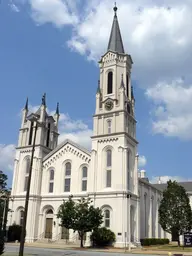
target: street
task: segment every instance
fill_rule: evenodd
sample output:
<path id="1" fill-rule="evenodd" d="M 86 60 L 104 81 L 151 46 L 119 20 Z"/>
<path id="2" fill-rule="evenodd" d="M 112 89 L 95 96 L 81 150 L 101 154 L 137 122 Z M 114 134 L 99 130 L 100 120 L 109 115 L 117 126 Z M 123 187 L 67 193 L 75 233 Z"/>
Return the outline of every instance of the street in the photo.
<path id="1" fill-rule="evenodd" d="M 26 247 L 25 248 L 25 253 L 28 255 L 32 254 L 30 255 L 47 256 L 86 256 L 86 255 L 99 256 L 103 255 L 106 256 L 120 256 L 125 255 L 125 253 L 111 253 L 97 252 L 87 251 L 69 250 L 51 249 L 42 248 Z M 5 254 L 8 253 L 14 253 L 19 251 L 19 247 L 18 246 L 6 245 Z M 136 256 L 136 254 L 130 254 L 128 255 L 134 256 Z M 145 255 L 139 254 L 140 256 L 144 256 Z M 151 256 L 153 256 L 152 254 Z M 155 254 L 154 256 L 156 256 Z M 127 255 L 129 254 L 126 254 Z"/>

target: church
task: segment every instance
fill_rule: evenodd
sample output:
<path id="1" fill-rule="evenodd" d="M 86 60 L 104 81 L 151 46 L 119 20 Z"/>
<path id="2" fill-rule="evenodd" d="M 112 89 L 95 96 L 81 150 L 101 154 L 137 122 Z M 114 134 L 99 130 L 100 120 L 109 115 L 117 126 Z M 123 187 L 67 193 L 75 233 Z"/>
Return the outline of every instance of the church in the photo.
<path id="1" fill-rule="evenodd" d="M 117 7 L 114 7 L 114 16 L 106 54 L 102 56 L 99 62 L 100 77 L 96 94 L 96 102 L 95 113 L 93 117 L 93 124 L 92 147 L 90 151 L 67 139 L 58 145 L 59 106 L 57 105 L 55 114 L 51 117 L 46 110 L 46 98 L 44 94 L 40 108 L 34 113 L 29 113 L 28 100 L 22 112 L 22 119 L 14 165 L 14 171 L 10 204 L 11 212 L 9 218 L 8 225 L 17 224 L 22 225 L 26 193 L 29 176 L 29 171 L 31 159 L 33 142 L 35 143 L 28 213 L 26 232 L 26 242 L 45 241 L 49 239 L 56 243 L 61 241 L 73 244 L 79 243 L 79 236 L 71 231 L 61 227 L 57 215 L 60 206 L 65 198 L 67 200 L 71 194 L 75 200 L 85 197 L 91 198 L 95 207 L 101 207 L 103 214 L 103 226 L 112 230 L 116 236 L 115 247 L 123 247 L 127 244 L 134 246 L 138 244 L 141 238 L 163 238 L 167 236 L 158 223 L 158 209 L 162 195 L 162 190 L 150 183 L 143 172 L 138 170 L 138 162 L 136 130 L 135 107 L 135 100 L 131 78 L 131 73 L 133 62 L 131 55 L 125 53 L 117 15 Z M 85 245 L 90 243 L 90 234 L 86 235 Z"/>

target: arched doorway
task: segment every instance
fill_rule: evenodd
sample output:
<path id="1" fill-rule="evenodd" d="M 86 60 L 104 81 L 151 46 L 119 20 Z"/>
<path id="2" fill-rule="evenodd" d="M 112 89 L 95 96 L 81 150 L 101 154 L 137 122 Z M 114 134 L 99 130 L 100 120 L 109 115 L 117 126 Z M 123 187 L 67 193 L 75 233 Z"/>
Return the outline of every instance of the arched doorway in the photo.
<path id="1" fill-rule="evenodd" d="M 53 223 L 53 212 L 51 209 L 47 211 L 46 214 L 45 230 L 45 238 L 52 239 L 52 235 Z"/>

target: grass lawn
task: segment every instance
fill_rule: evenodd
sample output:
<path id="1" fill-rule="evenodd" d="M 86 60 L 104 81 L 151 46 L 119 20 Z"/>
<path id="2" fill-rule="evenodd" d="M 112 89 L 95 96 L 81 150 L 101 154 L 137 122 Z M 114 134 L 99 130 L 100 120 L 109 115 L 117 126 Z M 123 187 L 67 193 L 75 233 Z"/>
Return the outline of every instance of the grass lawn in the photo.
<path id="1" fill-rule="evenodd" d="M 178 247 L 178 246 L 174 244 L 169 244 L 171 245 L 162 245 L 156 246 L 158 245 L 154 246 L 144 246 L 143 249 L 146 250 L 152 250 L 167 251 L 179 251 L 184 252 L 182 251 L 187 252 L 192 252 L 192 247 Z"/>

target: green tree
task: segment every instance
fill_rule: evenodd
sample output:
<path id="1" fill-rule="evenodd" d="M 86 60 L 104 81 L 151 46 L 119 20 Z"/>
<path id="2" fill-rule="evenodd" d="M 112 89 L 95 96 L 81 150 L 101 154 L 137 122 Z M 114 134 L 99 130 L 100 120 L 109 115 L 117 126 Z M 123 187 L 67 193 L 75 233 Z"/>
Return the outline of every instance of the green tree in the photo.
<path id="1" fill-rule="evenodd" d="M 97 228 L 102 224 L 103 220 L 101 209 L 97 208 L 94 207 L 90 198 L 86 199 L 84 198 L 80 199 L 76 202 L 73 201 L 73 196 L 70 196 L 68 200 L 69 201 L 63 201 L 63 203 L 60 207 L 57 217 L 61 219 L 61 226 L 62 226 L 68 229 L 73 229 L 73 230 L 78 232 L 80 239 L 81 243 L 81 247 L 83 247 L 83 241 L 84 235 L 88 232 L 90 232 Z"/>
<path id="2" fill-rule="evenodd" d="M 3 228 L 4 232 L 5 232 L 7 220 L 8 208 L 9 198 L 10 194 L 10 190 L 8 190 L 7 185 L 7 179 L 8 179 L 6 174 L 4 174 L 0 169 L 0 230 L 2 230 L 2 226 L 3 224 Z"/>
<path id="3" fill-rule="evenodd" d="M 161 201 L 159 209 L 159 222 L 164 231 L 165 231 L 171 234 L 173 240 L 178 241 L 178 246 L 180 246 L 179 236 L 183 234 L 183 233 L 191 230 L 192 228 L 192 212 L 190 204 L 189 198 L 184 188 L 184 187 L 181 186 L 175 181 L 172 182 L 171 180 L 167 182 L 167 188 L 163 193 L 163 198 Z"/>

